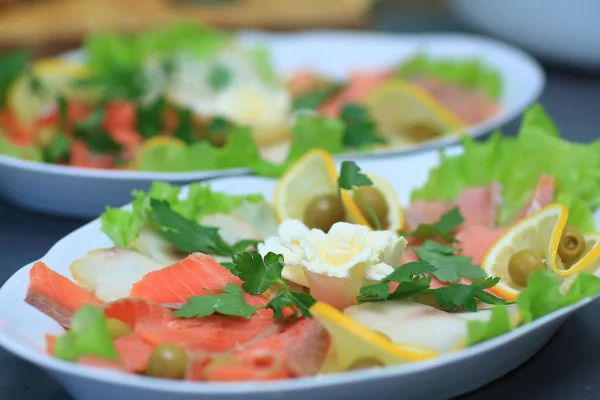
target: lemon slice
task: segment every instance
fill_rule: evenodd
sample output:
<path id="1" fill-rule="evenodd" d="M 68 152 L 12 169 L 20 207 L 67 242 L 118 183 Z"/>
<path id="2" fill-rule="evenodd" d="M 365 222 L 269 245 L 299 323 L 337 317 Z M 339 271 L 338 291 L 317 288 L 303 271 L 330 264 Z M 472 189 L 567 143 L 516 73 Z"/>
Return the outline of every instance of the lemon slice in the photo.
<path id="1" fill-rule="evenodd" d="M 553 272 L 560 276 L 569 276 L 581 272 L 595 273 L 600 267 L 600 233 L 593 233 L 584 236 L 585 244 L 584 255 L 575 263 L 569 267 L 565 268 L 559 256 L 552 258 L 555 261 L 551 264 Z"/>
<path id="2" fill-rule="evenodd" d="M 296 219 L 303 220 L 305 210 L 309 203 L 316 197 L 321 195 L 337 193 L 337 173 L 334 161 L 330 154 L 323 150 L 317 149 L 307 153 L 293 164 L 279 180 L 275 188 L 274 201 L 275 210 L 279 219 L 282 221 L 288 219 Z"/>
<path id="3" fill-rule="evenodd" d="M 460 130 L 465 126 L 461 119 L 447 109 L 428 93 L 414 84 L 398 79 L 390 79 L 377 86 L 367 97 L 365 103 L 377 123 L 381 133 L 393 144 L 403 144 L 423 141 Z"/>
<path id="4" fill-rule="evenodd" d="M 396 231 L 403 229 L 405 220 L 405 215 L 396 191 L 390 183 L 383 178 L 371 173 L 365 173 L 372 180 L 374 188 L 378 189 L 383 196 L 388 207 L 388 213 L 386 221 L 381 221 L 385 229 Z M 365 215 L 361 211 L 351 192 L 343 190 L 342 193 L 342 200 L 347 213 L 347 217 L 350 222 L 369 226 L 373 228 L 368 221 Z"/>
<path id="5" fill-rule="evenodd" d="M 333 371 L 343 371 L 353 369 L 359 365 L 363 365 L 368 361 L 371 366 L 393 365 L 430 359 L 439 356 L 438 352 L 417 346 L 395 344 L 381 334 L 371 330 L 354 320 L 346 316 L 334 307 L 322 302 L 316 302 L 310 309 L 311 313 L 328 332 L 331 337 L 331 354 L 335 354 L 335 357 L 328 356 L 326 369 Z"/>
<path id="6" fill-rule="evenodd" d="M 48 107 L 54 103 L 59 93 L 69 97 L 78 91 L 73 84 L 75 80 L 85 77 L 87 73 L 86 67 L 81 64 L 72 62 L 59 58 L 50 58 L 34 63 L 29 73 L 25 73 L 18 78 L 9 89 L 7 96 L 7 104 L 21 122 L 30 126 L 36 118 Z"/>
<path id="7" fill-rule="evenodd" d="M 568 216 L 568 210 L 560 204 L 552 204 L 519 221 L 502 236 L 487 253 L 482 263 L 482 267 L 488 275 L 500 277 L 500 281 L 493 290 L 510 302 L 516 300 L 522 288 L 511 280 L 508 270 L 509 259 L 517 252 L 523 250 L 537 250 L 542 251 L 546 254 L 547 266 L 551 269 L 549 260 L 556 260 L 558 247 L 562 232 L 566 224 Z"/>

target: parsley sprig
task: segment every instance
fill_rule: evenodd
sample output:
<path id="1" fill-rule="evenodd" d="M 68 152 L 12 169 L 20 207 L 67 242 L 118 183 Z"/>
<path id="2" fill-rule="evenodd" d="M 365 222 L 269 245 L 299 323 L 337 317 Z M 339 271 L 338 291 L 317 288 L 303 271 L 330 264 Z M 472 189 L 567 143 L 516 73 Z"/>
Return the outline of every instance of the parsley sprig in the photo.
<path id="1" fill-rule="evenodd" d="M 349 161 L 344 161 L 341 165 L 340 173 L 338 179 L 338 193 L 341 199 L 341 190 L 347 190 L 352 192 L 353 196 L 357 198 L 358 201 L 362 203 L 370 215 L 374 223 L 377 230 L 382 230 L 382 225 L 374 210 L 357 188 L 365 186 L 372 186 L 373 182 L 368 176 L 361 172 L 361 170 L 355 162 Z"/>
<path id="2" fill-rule="evenodd" d="M 225 242 L 219 233 L 219 228 L 201 225 L 197 222 L 187 218 L 172 209 L 167 201 L 153 198 L 150 201 L 150 210 L 152 219 L 156 222 L 159 228 L 159 232 L 171 243 L 180 250 L 187 253 L 200 252 L 214 255 L 225 256 L 230 256 L 243 251 L 250 246 L 255 246 L 258 241 L 248 239 L 242 240 L 232 245 Z"/>
<path id="3" fill-rule="evenodd" d="M 402 299 L 413 299 L 417 296 L 433 295 L 437 303 L 446 311 L 452 311 L 456 309 L 463 309 L 474 312 L 477 308 L 477 300 L 494 305 L 504 305 L 510 303 L 485 291 L 487 289 L 494 286 L 499 282 L 500 278 L 496 277 L 481 277 L 476 279 L 469 285 L 458 283 L 434 289 L 430 288 L 432 276 L 436 276 L 437 269 L 426 261 L 417 261 L 403 265 L 378 283 L 361 288 L 358 298 L 358 302 L 367 302 Z M 393 293 L 389 293 L 389 285 L 392 282 L 400 283 Z"/>
<path id="4" fill-rule="evenodd" d="M 311 295 L 291 290 L 281 275 L 284 265 L 283 255 L 270 252 L 264 258 L 257 252 L 242 252 L 233 256 L 233 262 L 227 266 L 232 273 L 240 278 L 243 282 L 241 288 L 234 284 L 229 284 L 222 288 L 223 293 L 211 295 L 195 297 L 188 299 L 188 303 L 178 310 L 174 312 L 173 316 L 185 318 L 200 318 L 217 313 L 219 314 L 249 318 L 257 311 L 261 309 L 269 309 L 273 310 L 275 318 L 285 318 L 284 309 L 295 310 L 305 317 L 310 317 L 309 309 L 315 302 Z M 261 295 L 274 286 L 278 287 L 277 292 L 265 306 L 253 306 L 246 301 L 244 292 L 253 295 Z"/>
<path id="5" fill-rule="evenodd" d="M 368 109 L 363 105 L 352 103 L 346 103 L 343 107 L 339 116 L 346 126 L 343 141 L 345 147 L 355 149 L 363 149 L 375 144 L 383 144 L 388 143 L 386 139 L 380 135 L 376 121 L 372 117 Z"/>
<path id="6" fill-rule="evenodd" d="M 464 222 L 464 219 L 461 214 L 458 207 L 454 207 L 440 218 L 440 220 L 432 224 L 419 224 L 412 232 L 402 231 L 400 233 L 401 235 L 406 237 L 423 238 L 421 239 L 430 238 L 434 238 L 436 237 L 448 243 L 457 242 L 453 234 L 456 228 Z"/>

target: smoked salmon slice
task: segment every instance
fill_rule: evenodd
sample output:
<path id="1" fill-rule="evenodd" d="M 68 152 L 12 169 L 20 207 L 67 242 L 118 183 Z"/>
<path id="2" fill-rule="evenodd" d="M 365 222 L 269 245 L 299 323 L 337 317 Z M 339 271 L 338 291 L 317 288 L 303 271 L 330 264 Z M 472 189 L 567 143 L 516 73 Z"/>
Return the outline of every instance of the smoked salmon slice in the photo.
<path id="1" fill-rule="evenodd" d="M 338 117 L 346 103 L 362 103 L 372 90 L 380 84 L 387 80 L 392 76 L 392 72 L 388 70 L 381 71 L 356 71 L 351 74 L 346 88 L 342 91 L 327 101 L 319 110 L 320 114 L 327 117 Z"/>
<path id="2" fill-rule="evenodd" d="M 459 195 L 456 203 L 462 216 L 465 220 L 462 226 L 467 226 L 474 225 L 486 227 L 491 229 L 495 227 L 498 210 L 502 200 L 501 195 L 502 186 L 498 183 L 492 183 L 491 185 L 482 187 L 473 187 L 462 190 Z"/>
<path id="3" fill-rule="evenodd" d="M 503 228 L 491 229 L 487 227 L 479 225 L 471 225 L 462 229 L 457 233 L 456 238 L 459 242 L 459 248 L 461 248 L 461 254 L 473 259 L 472 264 L 481 265 L 482 262 L 487 252 L 502 235 L 506 230 L 508 228 Z"/>
<path id="4" fill-rule="evenodd" d="M 473 125 L 481 122 L 495 115 L 499 110 L 499 105 L 493 100 L 479 91 L 467 90 L 458 86 L 458 85 L 428 76 L 416 76 L 410 79 L 410 82 L 427 92 L 433 97 L 442 105 L 454 114 L 465 123 L 469 125 Z"/>
<path id="5" fill-rule="evenodd" d="M 452 209 L 453 204 L 448 202 L 416 200 L 410 206 L 405 209 L 405 214 L 407 229 L 412 230 L 416 229 L 419 224 L 432 224 L 439 221 L 440 217 Z"/>
<path id="6" fill-rule="evenodd" d="M 539 180 L 529 201 L 515 219 L 513 223 L 549 205 L 554 201 L 555 189 L 555 181 L 552 176 L 542 175 Z"/>
<path id="7" fill-rule="evenodd" d="M 220 264 L 213 257 L 200 253 L 194 253 L 186 258 L 166 268 L 148 273 L 138 282 L 133 285 L 130 293 L 130 297 L 144 298 L 159 303 L 169 303 L 173 304 L 184 303 L 191 297 L 221 293 L 221 288 L 231 283 L 241 286 L 243 282 Z M 269 299 L 264 296 L 245 295 L 247 302 L 255 306 L 262 306 L 267 304 Z M 269 310 L 258 310 L 259 314 L 269 314 Z"/>
<path id="8" fill-rule="evenodd" d="M 30 271 L 30 281 L 26 297 L 24 301 L 52 318 L 64 327 L 69 328 L 74 313 L 82 306 L 86 304 L 97 305 L 101 304 L 98 300 L 75 283 L 63 276 L 52 270 L 43 261 L 39 261 L 34 264 Z"/>
<path id="9" fill-rule="evenodd" d="M 461 214 L 465 220 L 461 227 L 472 225 L 481 225 L 491 228 L 495 227 L 498 209 L 501 203 L 501 185 L 497 183 L 493 183 L 487 186 L 479 187 L 480 186 L 466 188 L 462 190 L 458 197 L 456 202 L 428 201 L 418 200 L 414 202 L 405 210 L 406 222 L 409 229 L 414 229 L 420 224 L 432 224 L 438 221 L 446 213 L 457 205 Z"/>
<path id="10" fill-rule="evenodd" d="M 134 333 L 131 333 L 114 341 L 114 344 L 122 364 L 127 371 L 134 372 L 142 372 L 146 370 L 152 352 L 154 348 L 153 346 L 146 342 Z"/>
<path id="11" fill-rule="evenodd" d="M 81 356 L 77 361 L 78 364 L 116 371 L 123 372 L 128 372 L 122 364 L 116 361 L 104 359 L 100 357 L 94 356 Z"/>
<path id="12" fill-rule="evenodd" d="M 45 334 L 44 337 L 46 345 L 46 353 L 51 356 L 54 356 L 54 348 L 57 337 L 54 335 L 49 334 Z"/>
<path id="13" fill-rule="evenodd" d="M 297 376 L 314 375 L 319 371 L 326 356 L 329 346 L 329 336 L 322 326 L 315 319 L 309 318 L 302 318 L 279 333 L 274 336 L 262 340 L 235 353 L 235 357 L 240 360 L 250 357 L 258 353 L 282 355 L 283 359 L 283 363 L 282 367 L 286 370 L 285 376 Z"/>
<path id="14" fill-rule="evenodd" d="M 140 323 L 136 325 L 134 332 L 145 341 L 153 346 L 167 343 L 176 344 L 189 351 L 199 351 L 213 353 L 225 352 L 254 339 L 258 337 L 268 337 L 278 332 L 281 328 L 271 316 L 256 314 L 249 319 L 238 318 L 229 316 L 214 315 L 196 319 L 176 319 L 165 324 Z"/>
<path id="15" fill-rule="evenodd" d="M 104 305 L 104 313 L 105 317 L 118 319 L 126 324 L 133 330 L 138 324 L 143 323 L 151 324 L 159 326 L 163 326 L 168 322 L 175 319 L 172 315 L 173 310 L 165 306 L 145 299 L 133 298 L 120 299 Z"/>
<path id="16" fill-rule="evenodd" d="M 231 382 L 238 381 L 264 381 L 291 378 L 283 363 L 281 355 L 268 351 L 257 350 L 252 352 L 245 353 L 242 357 L 238 356 L 234 357 L 230 360 L 222 361 L 218 359 L 208 363 L 204 368 L 200 375 L 209 381 Z"/>

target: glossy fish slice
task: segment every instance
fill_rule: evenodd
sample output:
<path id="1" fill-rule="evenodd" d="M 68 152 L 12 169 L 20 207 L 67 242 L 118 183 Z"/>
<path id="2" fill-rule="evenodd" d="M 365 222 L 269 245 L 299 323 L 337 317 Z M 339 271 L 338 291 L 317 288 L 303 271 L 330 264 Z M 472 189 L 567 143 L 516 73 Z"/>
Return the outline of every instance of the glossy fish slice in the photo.
<path id="1" fill-rule="evenodd" d="M 101 305 L 97 299 L 75 283 L 63 276 L 52 270 L 43 261 L 39 261 L 34 264 L 30 271 L 30 281 L 25 301 L 26 302 L 55 320 L 65 328 L 69 328 L 74 313 L 82 306 L 86 304 Z"/>

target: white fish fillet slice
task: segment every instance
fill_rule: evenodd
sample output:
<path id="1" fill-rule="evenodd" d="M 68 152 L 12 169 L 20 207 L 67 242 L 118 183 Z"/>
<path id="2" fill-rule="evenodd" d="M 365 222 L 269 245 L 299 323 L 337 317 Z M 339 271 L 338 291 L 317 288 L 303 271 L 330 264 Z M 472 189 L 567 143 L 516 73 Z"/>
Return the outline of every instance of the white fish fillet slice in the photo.
<path id="1" fill-rule="evenodd" d="M 150 272 L 164 268 L 166 265 L 137 252 L 128 249 L 118 248 L 105 248 L 91 251 L 84 257 L 73 262 L 69 268 L 76 282 L 85 289 L 94 295 L 100 300 L 105 302 L 117 300 L 128 296 L 134 283 L 138 282 L 144 275 Z"/>
<path id="2" fill-rule="evenodd" d="M 409 301 L 387 301 L 381 302 L 366 303 L 349 307 L 344 310 L 345 314 L 373 330 L 384 334 L 390 338 L 394 343 L 416 345 L 443 353 L 455 350 L 463 343 L 466 336 L 467 321 L 453 314 L 445 312 L 429 306 Z"/>
<path id="3" fill-rule="evenodd" d="M 163 237 L 154 229 L 150 227 L 143 228 L 138 236 L 132 244 L 137 248 L 140 253 L 153 259 L 160 263 L 167 265 L 172 265 L 184 259 L 187 255 L 177 249 Z"/>

